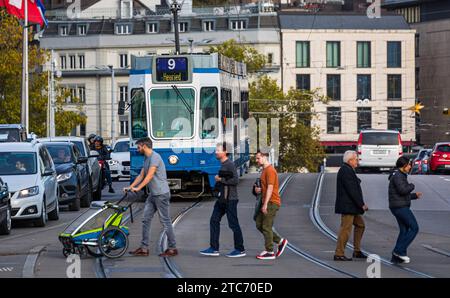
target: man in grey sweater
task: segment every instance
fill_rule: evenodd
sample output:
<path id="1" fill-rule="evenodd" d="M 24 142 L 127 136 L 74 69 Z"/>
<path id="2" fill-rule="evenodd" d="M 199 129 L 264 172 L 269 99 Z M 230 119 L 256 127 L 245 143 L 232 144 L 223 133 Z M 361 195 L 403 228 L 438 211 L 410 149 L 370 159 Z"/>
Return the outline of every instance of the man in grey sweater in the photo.
<path id="1" fill-rule="evenodd" d="M 201 255 L 212 256 L 219 256 L 220 221 L 226 213 L 228 222 L 228 223 L 234 234 L 234 243 L 235 249 L 226 255 L 228 257 L 242 257 L 246 256 L 243 240 L 242 232 L 239 224 L 237 212 L 238 198 L 237 187 L 239 180 L 235 164 L 228 157 L 230 151 L 232 147 L 228 143 L 224 142 L 216 145 L 216 157 L 221 163 L 221 168 L 219 172 L 219 175 L 215 176 L 216 183 L 216 187 L 219 191 L 218 198 L 214 206 L 210 221 L 210 248 L 200 251 Z"/>

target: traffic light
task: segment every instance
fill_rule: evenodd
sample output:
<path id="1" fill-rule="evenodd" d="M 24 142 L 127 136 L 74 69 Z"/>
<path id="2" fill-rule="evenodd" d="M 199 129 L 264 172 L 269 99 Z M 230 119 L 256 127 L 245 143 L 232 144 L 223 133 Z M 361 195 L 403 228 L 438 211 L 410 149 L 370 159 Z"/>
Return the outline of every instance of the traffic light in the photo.
<path id="1" fill-rule="evenodd" d="M 448 108 L 444 108 L 443 110 L 443 114 L 445 115 L 449 115 L 449 109 Z"/>
<path id="2" fill-rule="evenodd" d="M 421 102 L 417 103 L 413 106 L 408 109 L 415 113 L 418 114 L 420 114 L 420 111 L 425 107 L 420 103 Z"/>

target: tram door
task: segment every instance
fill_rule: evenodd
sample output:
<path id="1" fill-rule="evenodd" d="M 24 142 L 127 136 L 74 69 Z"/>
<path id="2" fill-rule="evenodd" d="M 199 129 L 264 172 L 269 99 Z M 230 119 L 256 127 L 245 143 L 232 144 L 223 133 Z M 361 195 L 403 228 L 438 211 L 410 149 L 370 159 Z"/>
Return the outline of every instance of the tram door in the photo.
<path id="1" fill-rule="evenodd" d="M 240 122 L 239 124 L 240 118 L 240 104 L 238 103 L 233 103 L 233 131 L 234 149 L 234 153 L 235 159 L 238 159 L 239 157 L 240 150 L 238 149 L 240 145 Z"/>

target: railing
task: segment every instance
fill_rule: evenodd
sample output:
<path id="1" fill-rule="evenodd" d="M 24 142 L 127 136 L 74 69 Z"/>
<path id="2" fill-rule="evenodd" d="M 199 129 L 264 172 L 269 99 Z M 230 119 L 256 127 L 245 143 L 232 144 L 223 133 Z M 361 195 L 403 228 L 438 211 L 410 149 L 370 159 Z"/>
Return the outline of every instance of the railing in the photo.
<path id="1" fill-rule="evenodd" d="M 133 11 L 123 11 L 117 8 L 103 8 L 101 9 L 90 8 L 79 12 L 68 9 L 64 9 L 48 10 L 46 13 L 47 18 L 53 20 L 78 19 L 95 19 L 110 18 L 114 19 L 118 18 L 129 19 L 136 19 L 154 16 L 164 17 L 165 16 L 170 17 L 171 13 L 170 8 L 157 8 L 155 11 L 147 9 L 133 9 Z M 252 5 L 230 6 L 193 7 L 191 12 L 183 10 L 179 13 L 181 17 L 186 16 L 235 16 L 264 15 L 276 15 L 275 6 L 262 4 L 259 7 L 256 3 Z"/>

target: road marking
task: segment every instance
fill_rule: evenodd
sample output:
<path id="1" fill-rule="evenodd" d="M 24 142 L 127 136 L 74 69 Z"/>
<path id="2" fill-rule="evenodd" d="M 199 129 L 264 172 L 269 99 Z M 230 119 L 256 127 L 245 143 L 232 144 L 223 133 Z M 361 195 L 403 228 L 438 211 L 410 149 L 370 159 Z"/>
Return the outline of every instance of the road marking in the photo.
<path id="1" fill-rule="evenodd" d="M 33 278 L 34 276 L 34 272 L 36 263 L 40 253 L 44 250 L 45 246 L 38 246 L 31 249 L 27 257 L 23 268 L 22 275 L 23 278 Z"/>
<path id="2" fill-rule="evenodd" d="M 422 246 L 427 249 L 436 253 L 443 255 L 447 257 L 450 257 L 450 252 L 445 251 L 438 248 L 432 247 L 431 245 L 423 244 Z"/>
<path id="3" fill-rule="evenodd" d="M 445 181 L 449 181 L 450 183 L 450 179 L 444 179 Z"/>

